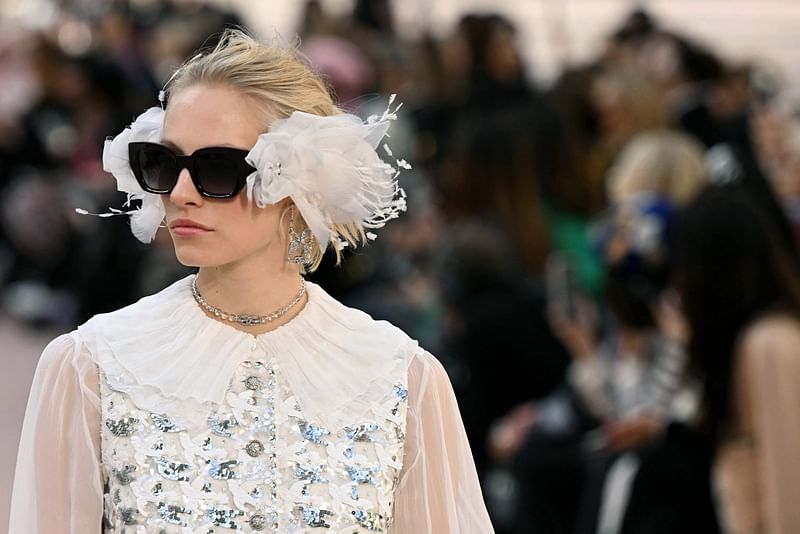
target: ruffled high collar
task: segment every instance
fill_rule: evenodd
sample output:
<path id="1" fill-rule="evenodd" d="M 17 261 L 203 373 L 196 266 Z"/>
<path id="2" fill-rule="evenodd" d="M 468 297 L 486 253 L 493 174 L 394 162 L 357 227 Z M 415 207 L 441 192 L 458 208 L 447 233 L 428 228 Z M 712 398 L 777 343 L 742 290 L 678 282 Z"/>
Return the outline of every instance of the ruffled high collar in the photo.
<path id="1" fill-rule="evenodd" d="M 113 382 L 114 389 L 127 393 L 138 406 L 156 412 L 166 411 L 184 413 L 191 422 L 202 422 L 209 411 L 221 402 L 234 371 L 242 361 L 275 358 L 281 373 L 307 417 L 335 427 L 366 416 L 376 393 L 388 391 L 399 379 L 403 381 L 408 360 L 418 349 L 418 344 L 386 321 L 376 321 L 363 312 L 342 305 L 316 284 L 307 283 L 308 299 L 302 310 L 288 322 L 274 330 L 255 336 L 206 316 L 191 296 L 190 276 L 178 281 L 162 291 L 115 312 L 96 316 L 79 328 L 79 334 L 100 367 Z"/>

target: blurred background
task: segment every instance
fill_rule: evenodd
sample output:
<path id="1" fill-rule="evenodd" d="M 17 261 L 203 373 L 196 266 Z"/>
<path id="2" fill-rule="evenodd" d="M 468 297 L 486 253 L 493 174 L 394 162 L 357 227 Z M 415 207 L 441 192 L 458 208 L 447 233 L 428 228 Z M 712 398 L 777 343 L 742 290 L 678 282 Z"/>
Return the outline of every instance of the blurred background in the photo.
<path id="1" fill-rule="evenodd" d="M 176 67 L 228 25 L 244 25 L 262 39 L 300 40 L 301 53 L 328 80 L 342 108 L 364 116 L 382 110 L 392 92 L 405 104 L 392 133 L 392 150 L 415 167 L 400 177 L 409 197 L 409 213 L 380 231 L 382 237 L 335 268 L 328 261 L 312 278 L 342 301 L 402 327 L 444 362 L 455 388 L 489 508 L 497 533 L 719 532 L 719 512 L 710 477 L 715 440 L 694 430 L 709 384 L 692 363 L 690 318 L 680 312 L 681 289 L 675 279 L 692 256 L 676 254 L 676 229 L 684 209 L 697 209 L 710 188 L 747 199 L 767 222 L 765 228 L 796 276 L 800 223 L 800 3 L 790 0 L 491 0 L 288 0 L 277 2 L 166 0 L 0 0 L 0 427 L 0 529 L 5 529 L 17 444 L 29 387 L 39 354 L 47 341 L 98 313 L 113 310 L 159 290 L 190 271 L 177 264 L 166 231 L 147 247 L 132 238 L 125 218 L 100 219 L 75 215 L 75 206 L 97 213 L 125 202 L 101 164 L 103 139 L 120 131 L 156 99 L 157 92 Z"/>

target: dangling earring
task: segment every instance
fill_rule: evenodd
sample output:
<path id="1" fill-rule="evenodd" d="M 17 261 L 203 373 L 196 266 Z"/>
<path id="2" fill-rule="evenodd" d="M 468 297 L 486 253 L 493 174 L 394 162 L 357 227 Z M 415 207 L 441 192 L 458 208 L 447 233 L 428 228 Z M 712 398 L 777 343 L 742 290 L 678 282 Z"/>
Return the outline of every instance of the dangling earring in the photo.
<path id="1" fill-rule="evenodd" d="M 313 239 L 310 229 L 306 228 L 302 233 L 298 234 L 294 226 L 295 220 L 295 211 L 293 205 L 290 209 L 289 234 L 290 241 L 289 244 L 287 262 L 295 264 L 300 264 L 304 266 L 308 266 L 312 265 Z"/>

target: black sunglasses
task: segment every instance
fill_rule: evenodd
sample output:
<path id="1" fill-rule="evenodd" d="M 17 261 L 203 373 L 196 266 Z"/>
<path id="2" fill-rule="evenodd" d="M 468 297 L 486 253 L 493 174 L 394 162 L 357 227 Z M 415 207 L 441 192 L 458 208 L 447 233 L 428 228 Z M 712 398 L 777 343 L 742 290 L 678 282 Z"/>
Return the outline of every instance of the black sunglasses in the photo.
<path id="1" fill-rule="evenodd" d="M 248 151 L 229 147 L 211 147 L 199 149 L 190 155 L 178 155 L 166 146 L 149 142 L 130 142 L 129 147 L 129 158 L 131 169 L 140 186 L 147 192 L 157 194 L 170 194 L 177 183 L 180 171 L 185 168 L 189 170 L 191 178 L 198 192 L 204 197 L 217 199 L 234 197 L 241 191 L 246 182 L 246 178 L 256 169 L 244 160 Z"/>

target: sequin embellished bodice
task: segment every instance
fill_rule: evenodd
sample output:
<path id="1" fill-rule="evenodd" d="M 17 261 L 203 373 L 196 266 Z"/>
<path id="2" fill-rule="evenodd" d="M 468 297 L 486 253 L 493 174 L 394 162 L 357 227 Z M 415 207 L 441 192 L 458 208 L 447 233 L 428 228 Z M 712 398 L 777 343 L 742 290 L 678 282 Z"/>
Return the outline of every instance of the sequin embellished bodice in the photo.
<path id="1" fill-rule="evenodd" d="M 137 408 L 127 395 L 115 389 L 115 377 L 101 372 L 102 425 L 102 462 L 106 484 L 104 533 L 219 534 L 230 532 L 329 532 L 344 533 L 385 532 L 392 518 L 393 496 L 402 465 L 407 397 L 406 376 L 398 376 L 395 384 L 372 409 L 369 417 L 359 417 L 339 429 L 317 421 L 307 419 L 282 377 L 277 357 L 242 361 L 231 379 L 222 405 L 210 412 L 204 425 L 192 425 L 179 413 L 158 413 Z"/>

